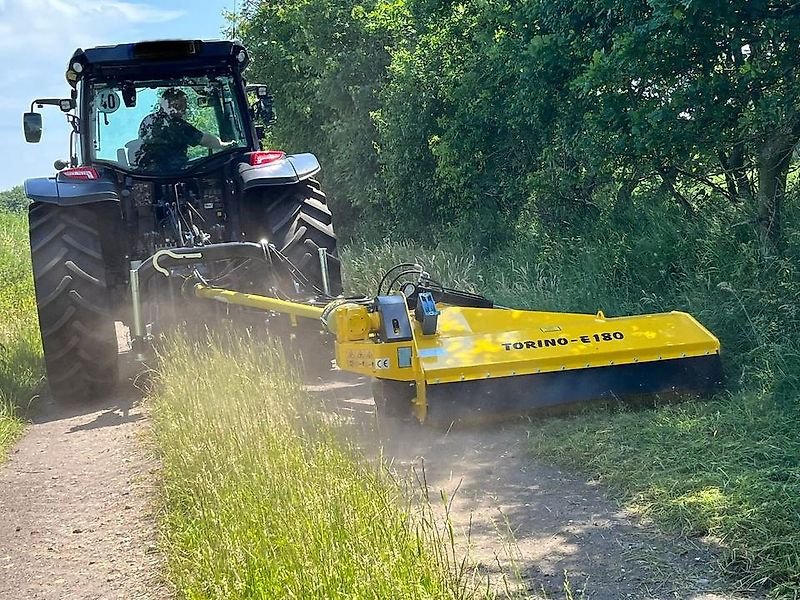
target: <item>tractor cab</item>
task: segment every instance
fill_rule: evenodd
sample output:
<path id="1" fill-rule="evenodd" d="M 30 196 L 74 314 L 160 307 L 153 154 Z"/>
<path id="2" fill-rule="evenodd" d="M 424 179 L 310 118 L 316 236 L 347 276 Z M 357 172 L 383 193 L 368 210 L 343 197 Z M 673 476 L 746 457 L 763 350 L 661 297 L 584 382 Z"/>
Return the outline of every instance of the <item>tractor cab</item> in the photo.
<path id="1" fill-rule="evenodd" d="M 103 167 L 143 176 L 179 176 L 210 164 L 217 166 L 226 158 L 260 150 L 259 140 L 272 117 L 272 99 L 264 85 L 247 86 L 242 74 L 249 61 L 246 49 L 238 43 L 229 41 L 170 40 L 108 46 L 76 51 L 68 63 L 66 78 L 72 90 L 70 99 L 35 100 L 33 105 L 58 104 L 72 122 L 74 132 L 70 145 L 70 166 Z M 34 112 L 25 115 L 26 139 L 37 141 L 42 129 L 41 116 Z"/>
<path id="2" fill-rule="evenodd" d="M 84 151 L 85 163 L 96 165 L 100 164 L 146 175 L 172 174 L 192 169 L 218 154 L 249 150 L 255 145 L 247 127 L 246 109 L 239 100 L 235 79 L 229 73 L 211 76 L 185 77 L 178 80 L 140 80 L 125 82 L 129 102 L 123 102 L 123 87 L 117 82 L 90 82 L 84 87 L 85 125 L 88 129 Z M 204 138 L 219 143 L 203 145 Z"/>

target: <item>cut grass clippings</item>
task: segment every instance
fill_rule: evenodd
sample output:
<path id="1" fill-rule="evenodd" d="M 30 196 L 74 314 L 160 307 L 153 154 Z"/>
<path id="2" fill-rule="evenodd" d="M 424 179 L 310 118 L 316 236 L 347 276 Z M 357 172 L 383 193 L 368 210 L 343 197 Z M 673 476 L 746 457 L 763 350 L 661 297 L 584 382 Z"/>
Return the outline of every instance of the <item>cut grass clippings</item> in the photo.
<path id="1" fill-rule="evenodd" d="M 312 401 L 303 392 L 298 374 L 288 367 L 278 346 L 233 338 L 224 342 L 192 343 L 175 339 L 164 347 L 152 394 L 155 437 L 163 463 L 164 496 L 163 537 L 170 580 L 182 598 L 460 598 L 470 596 L 462 571 L 430 541 L 430 513 L 405 500 L 400 486 L 382 470 L 359 461 L 320 419 Z"/>
<path id="2" fill-rule="evenodd" d="M 43 374 L 40 341 L 28 245 L 27 218 L 24 213 L 11 213 L 0 210 L 0 461 L 23 428 L 16 409 L 29 403 L 35 388 L 41 381 Z"/>

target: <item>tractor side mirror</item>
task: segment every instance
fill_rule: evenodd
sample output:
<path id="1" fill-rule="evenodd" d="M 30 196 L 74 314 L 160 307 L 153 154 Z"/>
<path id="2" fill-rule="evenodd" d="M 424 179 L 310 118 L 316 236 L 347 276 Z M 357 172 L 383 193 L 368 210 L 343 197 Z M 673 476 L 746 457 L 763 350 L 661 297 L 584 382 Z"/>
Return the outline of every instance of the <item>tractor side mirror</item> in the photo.
<path id="1" fill-rule="evenodd" d="M 127 108 L 131 108 L 136 106 L 137 97 L 137 93 L 135 85 L 131 82 L 124 82 L 121 88 L 121 91 L 123 102 Z"/>
<path id="2" fill-rule="evenodd" d="M 38 143 L 41 139 L 43 127 L 42 116 L 40 113 L 32 112 L 28 112 L 23 114 L 23 127 L 25 139 L 29 143 Z"/>
<path id="3" fill-rule="evenodd" d="M 272 123 L 275 119 L 273 104 L 273 97 L 269 95 L 259 97 L 258 101 L 253 105 L 253 109 L 258 118 L 266 125 Z"/>
<path id="4" fill-rule="evenodd" d="M 251 113 L 253 117 L 261 121 L 264 125 L 268 125 L 275 121 L 275 117 L 273 105 L 273 97 L 269 92 L 267 85 L 257 84 L 250 84 L 246 86 L 247 93 L 255 93 L 257 100 L 250 107 Z"/>
<path id="5" fill-rule="evenodd" d="M 259 99 L 260 110 L 263 121 L 268 124 L 274 121 L 275 117 L 273 103 L 273 97 L 270 95 L 268 95 Z"/>

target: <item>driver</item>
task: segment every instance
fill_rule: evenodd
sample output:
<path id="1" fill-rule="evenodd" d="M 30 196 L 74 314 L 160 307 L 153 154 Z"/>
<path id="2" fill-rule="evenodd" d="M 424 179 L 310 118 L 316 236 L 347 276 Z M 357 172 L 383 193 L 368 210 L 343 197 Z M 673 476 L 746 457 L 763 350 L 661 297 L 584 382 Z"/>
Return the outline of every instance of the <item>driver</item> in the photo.
<path id="1" fill-rule="evenodd" d="M 218 150 L 234 144 L 234 142 L 223 142 L 215 135 L 203 132 L 187 122 L 184 118 L 188 103 L 186 94 L 182 90 L 175 88 L 168 88 L 163 93 L 157 110 L 143 119 L 139 128 L 139 137 L 143 142 L 136 154 L 136 162 L 139 167 L 163 170 L 176 170 L 184 167 L 187 160 L 187 151 L 190 146 L 203 146 L 212 150 Z"/>

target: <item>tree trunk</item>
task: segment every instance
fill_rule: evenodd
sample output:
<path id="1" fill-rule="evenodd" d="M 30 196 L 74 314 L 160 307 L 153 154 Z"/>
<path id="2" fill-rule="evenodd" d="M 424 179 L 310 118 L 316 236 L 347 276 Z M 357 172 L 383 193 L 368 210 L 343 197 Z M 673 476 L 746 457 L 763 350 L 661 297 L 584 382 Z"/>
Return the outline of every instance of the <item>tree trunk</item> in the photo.
<path id="1" fill-rule="evenodd" d="M 624 178 L 619 185 L 616 195 L 616 199 L 614 208 L 624 210 L 630 208 L 632 205 L 632 195 L 636 187 L 641 180 L 636 169 L 630 176 L 631 177 Z"/>
<path id="2" fill-rule="evenodd" d="M 762 145 L 758 157 L 758 223 L 762 252 L 765 256 L 773 254 L 779 245 L 781 234 L 781 218 L 782 206 L 785 194 L 787 175 L 793 151 L 798 142 L 798 136 L 793 133 L 776 133 Z"/>
<path id="3" fill-rule="evenodd" d="M 720 151 L 718 155 L 721 164 L 724 170 L 724 174 L 729 195 L 732 201 L 752 201 L 753 197 L 752 185 L 748 176 L 746 168 L 744 164 L 744 152 L 741 144 L 736 144 L 731 150 L 730 156 L 726 156 L 724 152 Z"/>
<path id="4" fill-rule="evenodd" d="M 730 160 L 721 149 L 718 153 L 719 160 L 724 172 L 724 176 L 726 181 L 726 185 L 730 199 L 734 201 L 739 199 L 739 195 L 736 183 L 736 180 L 730 167 Z"/>
<path id="5" fill-rule="evenodd" d="M 744 152 L 740 143 L 732 149 L 729 161 L 729 165 L 737 184 L 738 197 L 745 201 L 752 201 L 753 197 L 753 191 L 751 182 L 748 177 L 747 170 L 744 163 Z"/>
<path id="6" fill-rule="evenodd" d="M 694 215 L 695 209 L 691 202 L 676 188 L 677 176 L 677 171 L 674 167 L 662 166 L 657 169 L 662 182 L 662 190 L 667 191 L 688 213 Z"/>

